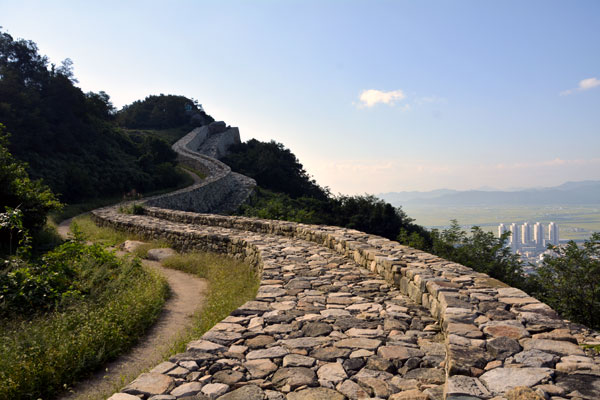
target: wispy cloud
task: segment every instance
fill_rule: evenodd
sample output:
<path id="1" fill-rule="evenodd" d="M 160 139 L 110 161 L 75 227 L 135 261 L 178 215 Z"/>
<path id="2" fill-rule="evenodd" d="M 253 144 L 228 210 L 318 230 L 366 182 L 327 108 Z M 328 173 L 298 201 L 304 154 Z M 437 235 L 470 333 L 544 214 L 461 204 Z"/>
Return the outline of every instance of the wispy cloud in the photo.
<path id="1" fill-rule="evenodd" d="M 590 78 L 584 79 L 580 81 L 577 88 L 566 90 L 560 93 L 561 96 L 568 95 L 578 92 L 585 91 L 592 89 L 596 87 L 600 87 L 600 79 L 595 78 L 597 77 L 594 77 Z"/>
<path id="2" fill-rule="evenodd" d="M 430 96 L 426 96 L 418 98 L 415 100 L 415 104 L 420 105 L 435 103 L 447 103 L 447 101 L 445 98 L 434 95 Z"/>
<path id="3" fill-rule="evenodd" d="M 386 104 L 392 106 L 398 102 L 406 98 L 406 96 L 402 90 L 384 91 L 373 89 L 370 89 L 362 91 L 359 97 L 360 102 L 359 107 L 366 107 L 370 108 L 380 103 Z"/>

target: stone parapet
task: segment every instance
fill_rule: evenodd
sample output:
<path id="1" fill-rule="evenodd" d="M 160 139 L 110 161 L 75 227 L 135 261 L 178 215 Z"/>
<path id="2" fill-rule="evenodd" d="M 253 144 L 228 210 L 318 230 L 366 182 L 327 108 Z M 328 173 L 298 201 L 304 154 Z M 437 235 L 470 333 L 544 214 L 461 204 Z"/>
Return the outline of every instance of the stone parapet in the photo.
<path id="1" fill-rule="evenodd" d="M 264 265 L 266 259 L 277 258 L 277 253 L 269 252 L 269 244 L 256 244 L 260 238 L 279 237 L 318 244 L 310 250 L 315 255 L 320 254 L 318 248 L 326 248 L 365 269 L 384 278 L 387 283 L 427 310 L 439 325 L 444 335 L 445 358 L 443 365 L 446 376 L 443 399 L 513 399 L 517 392 L 528 393 L 525 389 L 514 389 L 521 386 L 531 389 L 527 398 L 569 398 L 600 399 L 600 361 L 597 355 L 585 349 L 585 344 L 598 344 L 598 335 L 584 327 L 565 322 L 549 307 L 519 290 L 466 267 L 380 237 L 349 229 L 250 218 L 201 214 L 147 207 L 145 216 L 119 215 L 115 208 L 96 210 L 93 215 L 99 222 L 157 238 L 164 238 L 180 249 L 199 248 L 216 251 L 245 259 L 255 266 Z M 434 392 L 429 392 L 423 399 L 443 398 Z M 400 392 L 381 397 L 401 400 Z M 355 380 L 363 390 L 366 383 Z M 293 275 L 293 268 L 285 270 Z"/>
<path id="2" fill-rule="evenodd" d="M 177 154 L 178 162 L 205 175 L 204 179 L 200 182 L 183 189 L 173 192 L 148 198 L 143 203 L 152 206 L 188 211 L 220 213 L 235 211 L 250 195 L 257 183 L 252 179 L 232 172 L 229 166 L 210 156 L 201 153 L 197 150 L 207 141 L 211 140 L 210 149 L 214 149 L 215 154 L 221 154 L 229 144 L 239 141 L 239 132 L 237 128 L 230 128 L 220 133 L 211 135 L 207 125 L 193 130 L 178 141 L 172 147 Z"/>

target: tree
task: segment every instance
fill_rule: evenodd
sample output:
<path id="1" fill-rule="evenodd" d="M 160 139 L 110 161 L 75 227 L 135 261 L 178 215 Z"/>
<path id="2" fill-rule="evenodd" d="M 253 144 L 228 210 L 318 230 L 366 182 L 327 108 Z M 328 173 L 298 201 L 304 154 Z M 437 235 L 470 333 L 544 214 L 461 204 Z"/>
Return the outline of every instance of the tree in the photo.
<path id="1" fill-rule="evenodd" d="M 282 144 L 274 141 L 263 142 L 253 139 L 246 142 L 229 147 L 229 154 L 222 161 L 228 165 L 235 171 L 253 178 L 260 187 L 276 192 L 285 193 L 292 198 L 311 197 L 323 200 L 327 199 L 329 195 L 328 190 L 319 186 L 309 175 L 294 154 Z"/>
<path id="2" fill-rule="evenodd" d="M 50 211 L 60 208 L 60 204 L 50 189 L 39 180 L 32 181 L 26 171 L 26 164 L 15 159 L 8 149 L 8 134 L 4 133 L 4 126 L 0 123 L 0 212 L 4 212 L 6 223 L 2 226 L 7 229 L 0 229 L 0 243 L 11 251 L 16 239 L 21 241 L 21 237 L 13 237 L 13 232 L 16 225 L 12 222 L 14 219 L 9 216 L 19 216 L 18 234 L 28 231 L 33 233 L 41 229 L 46 222 L 47 215 Z"/>
<path id="3" fill-rule="evenodd" d="M 432 243 L 431 252 L 441 257 L 461 264 L 471 268 L 476 271 L 485 273 L 510 285 L 524 288 L 525 282 L 520 258 L 518 254 L 513 254 L 507 244 L 510 232 L 504 233 L 499 239 L 491 232 L 485 232 L 477 226 L 472 226 L 470 235 L 462 229 L 456 220 L 452 220 L 449 228 L 442 231 L 432 230 Z"/>
<path id="4" fill-rule="evenodd" d="M 204 111 L 199 109 L 197 102 L 182 96 L 161 94 L 157 96 L 153 95 L 147 97 L 142 101 L 136 101 L 131 104 L 124 107 L 117 114 L 117 120 L 120 126 L 132 129 L 163 129 L 172 128 L 189 125 L 194 116 L 200 116 L 199 120 L 205 123 L 214 122 L 213 118 L 205 114 Z"/>
<path id="5" fill-rule="evenodd" d="M 579 247 L 574 241 L 570 241 L 566 246 L 549 246 L 552 254 L 544 258 L 542 265 L 538 268 L 536 280 L 539 287 L 536 297 L 548 304 L 564 317 L 576 322 L 582 323 L 594 329 L 600 328 L 600 232 L 596 232 Z"/>

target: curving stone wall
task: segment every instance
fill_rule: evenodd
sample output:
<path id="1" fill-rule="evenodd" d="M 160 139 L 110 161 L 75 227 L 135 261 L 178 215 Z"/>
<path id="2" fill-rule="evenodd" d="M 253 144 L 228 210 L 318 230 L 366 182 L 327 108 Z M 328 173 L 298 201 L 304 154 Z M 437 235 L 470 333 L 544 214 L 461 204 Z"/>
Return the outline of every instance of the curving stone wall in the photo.
<path id="1" fill-rule="evenodd" d="M 186 349 L 132 382 L 112 400 L 143 398 L 157 400 L 184 398 L 253 399 L 339 399 L 379 398 L 396 400 L 553 399 L 600 399 L 600 357 L 584 346 L 600 344 L 599 334 L 561 319 L 551 308 L 523 292 L 466 267 L 386 239 L 350 229 L 171 210 L 165 207 L 181 205 L 179 192 L 163 205 L 150 199 L 143 215 L 118 214 L 116 206 L 93 211 L 97 223 L 155 238 L 165 239 L 179 250 L 202 249 L 239 257 L 253 266 L 262 279 L 256 299 L 245 304 Z M 191 154 L 187 160 L 201 160 L 217 176 L 227 170 L 213 160 Z M 195 135 L 187 135 L 179 155 L 195 147 Z"/>
<path id="2" fill-rule="evenodd" d="M 199 151 L 210 140 L 209 155 L 213 148 L 215 153 L 221 154 L 230 144 L 239 143 L 239 132 L 237 128 L 229 128 L 222 132 L 211 134 L 208 125 L 195 129 L 178 141 L 171 147 L 178 153 L 178 162 L 206 175 L 202 181 L 191 186 L 174 192 L 149 198 L 143 203 L 153 206 L 187 211 L 221 213 L 234 211 L 249 197 L 256 185 L 255 180 L 234 172 L 225 164 L 210 156 L 203 154 Z"/>
<path id="3" fill-rule="evenodd" d="M 369 338 L 372 348 L 350 347 L 351 353 L 323 359 L 311 356 L 311 351 L 300 355 L 314 359 L 311 368 L 318 376 L 306 387 L 335 388 L 349 398 L 360 398 L 360 389 L 370 396 L 377 394 L 376 385 L 384 387 L 377 397 L 396 399 L 408 398 L 437 399 L 502 399 L 515 386 L 525 386 L 558 399 L 567 398 L 597 399 L 600 392 L 600 361 L 597 356 L 586 353 L 580 344 L 593 343 L 598 339 L 595 333 L 562 320 L 546 305 L 520 291 L 463 266 L 379 237 L 348 229 L 168 210 L 150 207 L 145 216 L 118 214 L 114 208 L 98 210 L 94 214 L 99 222 L 154 238 L 164 238 L 180 249 L 205 249 L 244 258 L 263 273 L 257 302 L 251 302 L 233 313 L 231 320 L 213 329 L 201 339 L 202 346 L 210 346 L 207 341 L 221 346 L 201 374 L 193 375 L 205 383 L 213 382 L 218 368 L 212 365 L 233 349 L 239 352 L 228 375 L 238 371 L 244 378 L 231 384 L 215 381 L 229 386 L 228 390 L 254 384 L 251 371 L 254 364 L 264 363 L 271 372 L 262 377 L 259 385 L 283 393 L 297 389 L 304 385 L 284 387 L 274 383 L 274 372 L 289 365 L 285 357 L 307 348 L 290 346 L 290 341 L 283 336 L 263 345 L 267 356 L 272 347 L 281 348 L 279 356 L 267 357 L 274 366 L 264 361 L 248 363 L 262 358 L 249 355 L 253 348 L 244 344 L 254 337 L 293 327 L 271 327 L 262 315 L 266 313 L 272 319 L 302 330 L 306 321 L 321 321 L 319 315 L 334 326 L 325 339 L 311 340 L 309 348 L 337 348 L 335 343 L 356 337 Z M 303 294 L 310 297 L 315 289 L 314 316 L 279 314 L 288 307 L 299 311 L 300 298 L 288 299 L 297 268 L 303 270 L 302 264 L 316 260 L 336 258 L 327 251 L 332 251 L 344 261 L 335 263 L 335 268 L 343 266 L 334 282 L 318 282 L 324 290 L 307 287 Z M 358 336 L 346 329 L 334 330 L 337 321 L 327 310 L 345 309 L 358 327 L 362 316 L 359 311 L 367 307 L 367 297 L 345 289 L 344 277 L 365 274 L 367 281 L 374 280 L 369 274 L 381 275 L 376 291 L 383 301 L 377 302 L 385 312 L 368 328 L 378 332 L 356 331 Z M 322 376 L 330 369 L 338 370 L 341 380 L 319 379 L 319 371 L 326 366 Z M 395 374 L 390 376 L 382 360 L 383 375 L 376 365 L 379 358 L 395 363 Z M 308 256 L 293 255 L 288 261 L 284 249 L 296 249 L 300 242 Z M 218 338 L 228 326 L 242 334 L 231 335 L 230 342 Z M 330 308 L 329 297 L 345 298 L 344 308 Z M 435 343 L 436 325 L 443 333 L 444 353 Z M 440 354 L 444 354 L 442 364 L 428 364 L 429 360 Z M 350 363 L 363 363 L 357 372 L 347 368 Z M 446 379 L 441 384 L 438 369 L 443 366 Z M 189 361 L 195 349 L 191 344 L 188 354 L 181 357 Z M 400 295 L 405 295 L 421 306 L 408 304 Z M 314 277 L 327 270 L 316 269 L 307 275 Z M 249 307 L 263 307 L 254 314 L 244 310 Z M 261 326 L 251 325 L 253 318 L 262 318 Z M 432 318 L 428 320 L 419 310 L 428 309 Z M 264 271 L 278 269 L 277 279 Z M 249 315 L 253 317 L 240 320 L 235 318 Z M 335 365 L 342 365 L 345 375 Z M 413 324 L 416 315 L 421 322 Z"/>

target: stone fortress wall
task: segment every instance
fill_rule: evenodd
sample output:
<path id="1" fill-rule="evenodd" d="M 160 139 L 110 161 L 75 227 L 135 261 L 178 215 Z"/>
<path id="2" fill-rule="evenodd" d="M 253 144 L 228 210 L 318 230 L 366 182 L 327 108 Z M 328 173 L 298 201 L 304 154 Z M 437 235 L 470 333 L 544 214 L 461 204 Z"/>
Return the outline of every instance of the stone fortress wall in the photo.
<path id="1" fill-rule="evenodd" d="M 224 156 L 228 147 L 232 144 L 240 143 L 239 128 L 227 128 L 223 122 L 215 122 L 195 129 L 174 144 L 172 148 L 178 155 L 178 160 L 181 164 L 207 175 L 202 181 L 191 186 L 174 192 L 153 197 L 145 200 L 145 204 L 153 206 L 187 211 L 224 213 L 235 210 L 249 197 L 256 185 L 254 180 L 243 175 L 232 172 L 230 167 L 215 158 Z"/>
<path id="2" fill-rule="evenodd" d="M 599 344 L 600 337 L 589 329 L 564 321 L 549 307 L 519 290 L 466 267 L 380 237 L 349 229 L 181 211 L 149 202 L 144 216 L 119 214 L 116 207 L 100 209 L 93 212 L 98 223 L 137 233 L 149 238 L 163 238 L 180 250 L 197 249 L 215 251 L 243 259 L 251 265 L 262 278 L 257 298 L 245 304 L 195 342 L 189 343 L 187 352 L 175 356 L 127 386 L 119 396 L 139 396 L 143 398 L 172 399 L 195 395 L 226 400 L 237 399 L 388 398 L 393 400 L 556 399 L 600 399 L 600 358 L 583 346 Z M 224 170 L 214 167 L 217 175 Z M 188 135 L 186 141 L 197 140 Z"/>

